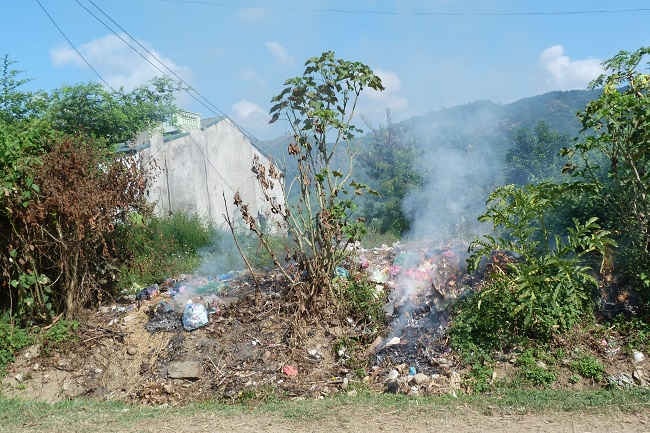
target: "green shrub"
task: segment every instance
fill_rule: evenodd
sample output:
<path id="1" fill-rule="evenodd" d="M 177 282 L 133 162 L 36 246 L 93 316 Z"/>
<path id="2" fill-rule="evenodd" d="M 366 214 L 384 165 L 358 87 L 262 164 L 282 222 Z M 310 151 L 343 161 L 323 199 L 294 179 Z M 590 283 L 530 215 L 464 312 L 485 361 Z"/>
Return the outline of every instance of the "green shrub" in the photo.
<path id="1" fill-rule="evenodd" d="M 33 340 L 26 329 L 19 328 L 11 323 L 7 315 L 0 317 L 0 377 L 4 375 L 6 366 L 14 360 L 14 356 L 17 351 L 31 344 Z"/>
<path id="2" fill-rule="evenodd" d="M 336 278 L 336 282 L 333 287 L 337 292 L 337 299 L 340 299 L 343 307 L 347 315 L 353 317 L 356 321 L 370 325 L 374 331 L 378 331 L 383 325 L 385 321 L 385 313 L 383 309 L 385 301 L 383 291 L 378 291 L 375 284 L 367 280 L 365 276 L 359 275 L 352 279 Z"/>
<path id="3" fill-rule="evenodd" d="M 496 189 L 489 197 L 487 212 L 479 219 L 492 222 L 500 236 L 487 236 L 472 243 L 470 263 L 475 269 L 480 261 L 496 250 L 510 251 L 514 258 L 505 268 L 489 276 L 484 287 L 459 305 L 452 323 L 452 345 L 463 350 L 479 347 L 486 350 L 507 348 L 523 340 L 548 341 L 555 331 L 566 331 L 591 311 L 593 293 L 598 286 L 588 264 L 594 254 L 601 254 L 614 243 L 609 237 L 609 232 L 600 229 L 594 217 L 583 223 L 575 220 L 564 236 L 552 235 L 544 223 L 544 216 L 562 203 L 561 197 L 572 190 L 573 185 L 540 184 L 521 187 L 510 185 Z"/>
<path id="4" fill-rule="evenodd" d="M 604 377 L 605 369 L 602 363 L 596 358 L 590 355 L 583 355 L 576 360 L 571 363 L 571 370 L 579 374 L 583 377 L 593 379 L 597 381 L 601 381 Z"/>
<path id="5" fill-rule="evenodd" d="M 551 384 L 557 380 L 557 375 L 547 366 L 546 368 L 539 365 L 539 361 L 535 355 L 535 351 L 531 349 L 528 349 L 519 356 L 516 363 L 520 368 L 519 376 L 525 381 L 536 386 L 546 386 Z"/>
<path id="6" fill-rule="evenodd" d="M 168 217 L 153 217 L 145 220 L 138 214 L 132 214 L 130 218 L 130 224 L 119 228 L 118 239 L 122 253 L 130 258 L 127 264 L 121 268 L 118 285 L 122 288 L 145 285 L 160 281 L 170 276 L 193 271 L 200 263 L 199 250 L 214 241 L 217 234 L 216 230 L 203 224 L 198 217 L 179 213 Z"/>
<path id="7" fill-rule="evenodd" d="M 483 393 L 491 390 L 493 386 L 492 381 L 493 369 L 489 366 L 479 362 L 475 362 L 472 366 L 468 376 L 465 382 L 475 393 Z"/>

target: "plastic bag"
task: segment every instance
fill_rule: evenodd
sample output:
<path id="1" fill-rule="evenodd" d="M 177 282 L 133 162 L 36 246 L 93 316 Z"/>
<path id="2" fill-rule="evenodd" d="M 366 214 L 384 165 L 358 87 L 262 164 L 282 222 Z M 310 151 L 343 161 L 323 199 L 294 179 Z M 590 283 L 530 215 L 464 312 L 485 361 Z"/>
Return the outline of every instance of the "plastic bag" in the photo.
<path id="1" fill-rule="evenodd" d="M 208 324 L 208 316 L 207 311 L 204 305 L 193 303 L 189 300 L 185 307 L 183 312 L 182 319 L 183 326 L 185 330 L 190 331 L 197 329 Z"/>

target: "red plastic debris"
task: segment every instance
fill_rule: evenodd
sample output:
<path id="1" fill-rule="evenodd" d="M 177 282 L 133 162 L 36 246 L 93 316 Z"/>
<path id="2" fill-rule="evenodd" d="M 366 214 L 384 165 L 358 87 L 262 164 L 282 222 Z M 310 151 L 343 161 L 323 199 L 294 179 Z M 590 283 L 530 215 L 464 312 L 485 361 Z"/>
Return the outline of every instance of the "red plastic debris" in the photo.
<path id="1" fill-rule="evenodd" d="M 282 370 L 284 374 L 290 377 L 293 377 L 297 375 L 298 373 L 298 369 L 295 367 L 291 365 L 285 365 Z"/>

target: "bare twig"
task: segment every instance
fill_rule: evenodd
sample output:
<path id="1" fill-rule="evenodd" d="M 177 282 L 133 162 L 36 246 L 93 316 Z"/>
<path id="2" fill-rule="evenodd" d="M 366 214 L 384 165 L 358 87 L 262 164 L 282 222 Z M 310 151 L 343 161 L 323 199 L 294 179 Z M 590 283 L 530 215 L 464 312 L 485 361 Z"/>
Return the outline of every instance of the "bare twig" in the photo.
<path id="1" fill-rule="evenodd" d="M 229 227 L 235 244 L 251 275 L 255 283 L 255 290 L 257 296 L 260 290 L 260 286 L 259 281 L 248 258 L 240 246 L 238 238 L 235 232 L 234 225 L 228 211 L 228 204 L 225 196 L 225 192 L 221 192 L 223 197 L 225 213 L 223 215 L 224 219 Z"/>

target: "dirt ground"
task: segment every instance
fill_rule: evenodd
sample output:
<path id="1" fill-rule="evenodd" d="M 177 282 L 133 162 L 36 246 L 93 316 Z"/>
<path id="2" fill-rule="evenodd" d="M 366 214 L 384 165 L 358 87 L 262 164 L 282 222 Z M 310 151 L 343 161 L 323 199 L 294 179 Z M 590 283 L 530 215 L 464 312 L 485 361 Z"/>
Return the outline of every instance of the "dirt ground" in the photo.
<path id="1" fill-rule="evenodd" d="M 330 432 L 334 431 L 357 432 L 398 431 L 421 432 L 441 431 L 450 432 L 565 432 L 575 433 L 620 432 L 650 432 L 650 414 L 646 407 L 635 412 L 622 412 L 617 409 L 610 408 L 596 412 L 562 412 L 539 414 L 518 415 L 481 413 L 467 408 L 421 409 L 373 408 L 350 405 L 345 407 L 332 409 L 311 416 L 308 412 L 292 417 L 280 414 L 241 413 L 225 414 L 205 411 L 183 415 L 165 416 L 164 411 L 151 418 L 129 421 L 121 420 L 119 413 L 110 414 L 96 413 L 72 418 L 52 416 L 43 421 L 21 426 L 0 426 L 0 432 L 26 433 L 31 432 L 125 432 L 151 433 L 174 432 L 178 433 L 221 432 Z"/>

